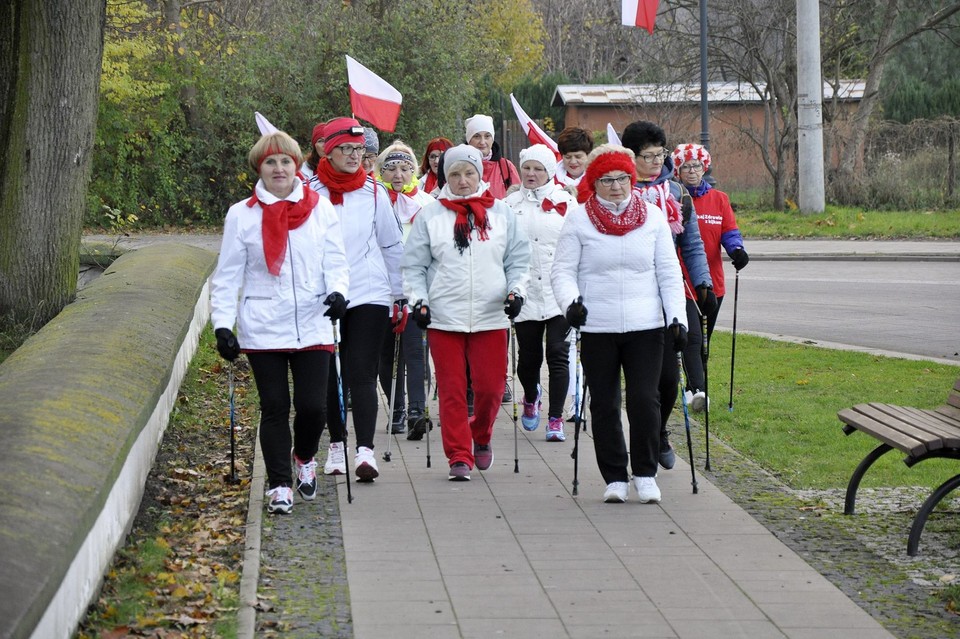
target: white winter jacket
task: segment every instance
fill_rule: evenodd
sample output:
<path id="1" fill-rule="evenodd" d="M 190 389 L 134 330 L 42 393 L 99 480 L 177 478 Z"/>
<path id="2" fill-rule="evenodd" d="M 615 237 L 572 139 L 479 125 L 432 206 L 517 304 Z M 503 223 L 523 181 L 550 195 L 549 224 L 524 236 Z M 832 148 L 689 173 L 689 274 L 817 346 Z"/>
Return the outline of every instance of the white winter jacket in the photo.
<path id="1" fill-rule="evenodd" d="M 512 209 L 498 199 L 487 211 L 489 226 L 487 240 L 481 241 L 476 230 L 471 231 L 469 246 L 461 254 L 454 241 L 454 224 L 457 214 L 436 201 L 425 206 L 416 216 L 405 246 L 403 261 L 404 288 L 411 305 L 420 300 L 431 308 L 431 328 L 448 331 L 469 333 L 508 328 L 509 320 L 504 311 L 504 301 L 510 291 L 525 298 L 529 259 L 529 244 Z M 445 187 L 441 197 L 455 199 Z"/>
<path id="2" fill-rule="evenodd" d="M 350 269 L 350 283 L 351 287 L 348 307 L 352 308 L 365 304 L 375 304 L 390 307 L 394 301 L 402 296 L 402 280 L 400 270 L 400 262 L 403 251 L 401 226 L 393 210 L 389 196 L 384 187 L 369 177 L 363 187 L 344 194 L 344 202 L 334 206 L 340 220 L 341 229 Z M 325 198 L 329 196 L 328 188 L 315 175 L 307 184 Z"/>
<path id="3" fill-rule="evenodd" d="M 621 236 L 601 234 L 590 220 L 583 205 L 568 213 L 559 239 L 551 277 L 554 294 L 564 310 L 580 295 L 588 312 L 587 320 L 580 331 L 592 333 L 623 333 L 664 327 L 664 314 L 669 324 L 675 318 L 686 327 L 686 312 L 682 275 L 671 232 L 663 210 L 647 202 L 647 218 L 640 227 Z M 619 208 L 620 213 L 625 207 L 625 201 Z"/>
<path id="4" fill-rule="evenodd" d="M 552 181 L 536 189 L 530 190 L 523 187 L 511 194 L 504 200 L 515 212 L 522 228 L 530 243 L 530 267 L 527 291 L 521 312 L 515 321 L 544 321 L 564 313 L 554 297 L 550 277 L 558 240 L 564 223 L 564 215 L 555 210 L 545 211 L 541 203 L 546 199 L 554 205 L 565 206 L 568 213 L 578 206 L 576 200 L 566 191 Z"/>
<path id="5" fill-rule="evenodd" d="M 211 280 L 212 323 L 215 329 L 236 327 L 240 348 L 254 350 L 288 350 L 333 343 L 331 319 L 322 315 L 329 308 L 322 303 L 331 292 L 348 295 L 349 272 L 338 217 L 329 201 L 321 196 L 311 215 L 297 228 L 289 231 L 287 247 L 278 277 L 269 273 L 264 255 L 262 236 L 262 208 L 259 203 L 249 207 L 246 200 L 234 204 L 227 213 L 217 268 Z M 279 201 L 258 182 L 256 189 L 256 197 L 267 205 Z M 305 188 L 298 180 L 293 191 L 286 199 L 297 202 L 302 198 Z"/>

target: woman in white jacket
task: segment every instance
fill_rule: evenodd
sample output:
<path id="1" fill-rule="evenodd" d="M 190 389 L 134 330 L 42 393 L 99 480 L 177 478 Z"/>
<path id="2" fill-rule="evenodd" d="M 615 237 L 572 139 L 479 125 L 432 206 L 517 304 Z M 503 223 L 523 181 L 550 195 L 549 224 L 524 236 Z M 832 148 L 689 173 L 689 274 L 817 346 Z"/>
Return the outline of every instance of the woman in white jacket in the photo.
<path id="1" fill-rule="evenodd" d="M 344 387 L 350 394 L 356 443 L 355 472 L 358 482 L 372 482 L 380 475 L 373 449 L 379 401 L 376 388 L 379 356 L 384 336 L 388 329 L 392 305 L 405 306 L 399 265 L 403 250 L 401 229 L 385 189 L 363 171 L 361 163 L 365 147 L 364 129 L 356 119 L 343 117 L 333 119 L 323 125 L 324 157 L 317 163 L 316 174 L 307 185 L 331 201 L 339 217 L 350 270 L 351 293 L 347 311 L 341 323 L 340 350 Z M 330 411 L 331 445 L 323 471 L 328 475 L 345 473 L 344 426 L 337 411 Z M 328 404 L 337 403 L 338 391 L 332 374 L 328 386 Z"/>
<path id="2" fill-rule="evenodd" d="M 628 458 L 621 421 L 621 372 L 625 385 L 624 392 L 630 435 L 629 466 L 640 502 L 660 502 L 661 494 L 655 480 L 659 449 L 659 410 L 658 387 L 665 337 L 676 351 L 686 342 L 685 309 L 682 274 L 665 214 L 657 207 L 644 201 L 631 189 L 637 175 L 632 152 L 621 146 L 606 144 L 594 149 L 588 158 L 586 174 L 580 185 L 580 207 L 568 214 L 558 243 L 551 279 L 556 299 L 569 305 L 565 314 L 570 325 L 581 331 L 581 360 L 590 397 L 596 459 L 607 488 L 603 499 L 608 502 L 625 502 L 628 494 Z M 669 330 L 664 332 L 664 317 L 669 318 Z"/>
<path id="3" fill-rule="evenodd" d="M 264 135 L 249 152 L 249 165 L 261 176 L 250 199 L 234 204 L 227 213 L 217 268 L 211 282 L 212 319 L 220 355 L 231 362 L 242 352 L 248 356 L 260 398 L 260 441 L 267 472 L 269 513 L 288 513 L 292 510 L 289 369 L 294 383 L 293 403 L 295 410 L 292 441 L 296 488 L 304 499 L 313 500 L 317 490 L 315 457 L 326 416 L 326 396 L 316 389 L 325 388 L 334 344 L 331 321 L 341 318 L 346 311 L 348 267 L 338 218 L 328 200 L 305 188 L 296 172 L 302 158 L 298 144 L 283 132 Z"/>
<path id="4" fill-rule="evenodd" d="M 546 357 L 548 368 L 548 419 L 545 441 L 560 442 L 565 440 L 562 414 L 569 381 L 568 340 L 569 326 L 553 294 L 550 277 L 558 240 L 566 212 L 575 208 L 577 204 L 573 197 L 553 180 L 558 161 L 553 151 L 542 143 L 520 151 L 520 189 L 506 197 L 505 202 L 514 209 L 521 226 L 529 240 L 531 249 L 529 281 L 523 307 L 515 325 L 518 348 L 517 374 L 524 391 L 522 425 L 528 431 L 536 430 L 539 424 L 542 388 L 539 383 L 540 371 L 544 358 L 544 339 L 546 335 Z"/>
<path id="5" fill-rule="evenodd" d="M 418 212 L 405 246 L 403 265 L 404 288 L 410 300 L 417 300 L 411 315 L 422 329 L 430 327 L 429 338 L 438 381 L 439 407 L 443 445 L 450 467 L 449 480 L 467 481 L 473 466 L 486 471 L 494 461 L 491 440 L 494 421 L 499 410 L 503 389 L 503 375 L 507 362 L 507 327 L 521 311 L 529 263 L 529 245 L 510 206 L 494 199 L 481 177 L 483 170 L 482 155 L 470 145 L 458 145 L 444 154 L 444 173 L 447 181 L 438 200 Z M 469 364 L 474 394 L 474 417 L 468 417 L 466 398 L 466 371 Z"/>

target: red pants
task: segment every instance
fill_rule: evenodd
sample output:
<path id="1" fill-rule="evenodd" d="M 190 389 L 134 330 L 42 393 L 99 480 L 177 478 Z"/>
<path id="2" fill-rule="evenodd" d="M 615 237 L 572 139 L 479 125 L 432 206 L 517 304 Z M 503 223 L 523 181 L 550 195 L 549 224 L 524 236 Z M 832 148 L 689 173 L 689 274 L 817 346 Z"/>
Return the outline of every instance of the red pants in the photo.
<path id="1" fill-rule="evenodd" d="M 490 443 L 495 419 L 500 408 L 504 389 L 504 374 L 507 364 L 507 330 L 496 330 L 473 333 L 451 332 L 429 329 L 429 344 L 436 370 L 442 442 L 448 463 L 464 462 L 474 468 L 473 443 L 485 445 Z M 468 363 L 474 396 L 474 417 L 468 420 L 466 397 L 466 369 Z"/>

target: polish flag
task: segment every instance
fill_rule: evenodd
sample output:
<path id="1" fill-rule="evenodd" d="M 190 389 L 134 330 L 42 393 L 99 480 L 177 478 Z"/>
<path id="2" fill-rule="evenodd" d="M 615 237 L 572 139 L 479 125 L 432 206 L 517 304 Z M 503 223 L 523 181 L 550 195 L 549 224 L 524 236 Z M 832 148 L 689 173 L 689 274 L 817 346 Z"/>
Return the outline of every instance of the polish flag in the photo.
<path id="1" fill-rule="evenodd" d="M 346 58 L 351 107 L 355 117 L 361 118 L 371 123 L 378 129 L 389 132 L 395 131 L 403 96 L 391 85 L 348 55 Z"/>
<path id="2" fill-rule="evenodd" d="M 611 144 L 621 145 L 622 143 L 620 138 L 616 131 L 611 123 L 607 123 L 607 142 Z"/>
<path id="3" fill-rule="evenodd" d="M 543 144 L 549 147 L 560 161 L 561 155 L 554 140 L 547 135 L 526 113 L 519 104 L 511 92 L 510 97 L 512 105 L 523 130 L 526 134 L 531 145 L 539 144 Z"/>
<path id="4" fill-rule="evenodd" d="M 646 28 L 651 35 L 653 33 L 655 20 L 657 12 L 659 0 L 622 0 L 622 24 L 626 26 Z"/>

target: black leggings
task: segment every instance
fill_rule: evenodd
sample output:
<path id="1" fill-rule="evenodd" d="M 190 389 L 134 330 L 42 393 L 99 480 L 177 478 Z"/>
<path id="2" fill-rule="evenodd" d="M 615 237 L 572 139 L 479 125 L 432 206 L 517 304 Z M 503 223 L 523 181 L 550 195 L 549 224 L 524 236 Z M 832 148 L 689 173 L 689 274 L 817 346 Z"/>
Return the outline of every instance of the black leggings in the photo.
<path id="1" fill-rule="evenodd" d="M 390 393 L 389 387 L 393 374 L 393 362 L 396 340 L 400 339 L 399 357 L 397 367 L 394 406 L 394 412 L 398 413 L 404 410 L 405 402 L 409 400 L 409 409 L 411 413 L 422 414 L 425 407 L 425 373 L 423 339 L 423 333 L 411 318 L 407 324 L 403 333 L 399 336 L 393 333 L 393 327 L 389 324 L 385 333 L 380 358 L 379 371 L 380 385 L 389 401 Z"/>
<path id="2" fill-rule="evenodd" d="M 562 314 L 543 321 L 523 321 L 515 324 L 518 353 L 517 373 L 524 390 L 524 400 L 534 401 L 537 394 L 537 385 L 540 379 L 540 371 L 544 357 L 544 334 L 546 334 L 546 357 L 548 368 L 548 416 L 558 418 L 562 416 L 564 404 L 569 383 L 569 343 L 567 339 L 569 326 Z"/>
<path id="3" fill-rule="evenodd" d="M 602 477 L 606 483 L 628 481 L 628 457 L 621 420 L 621 370 L 623 374 L 625 392 L 625 404 L 629 430 L 629 469 L 635 477 L 652 477 L 656 475 L 659 451 L 659 415 L 657 383 L 661 375 L 661 352 L 664 348 L 664 330 L 657 329 L 624 333 L 581 333 L 581 361 L 588 384 L 596 458 Z"/>
<path id="4" fill-rule="evenodd" d="M 378 410 L 377 383 L 378 367 L 383 340 L 389 323 L 388 307 L 384 305 L 366 304 L 349 309 L 339 324 L 340 356 L 343 382 L 344 402 L 348 392 L 351 402 L 356 446 L 373 447 Z M 340 415 L 335 360 L 331 358 L 327 400 L 329 406 L 337 408 L 330 411 L 329 421 L 331 442 L 344 442 L 344 425 Z"/>
<path id="5" fill-rule="evenodd" d="M 261 415 L 259 439 L 267 472 L 268 487 L 291 486 L 291 435 L 289 421 L 291 403 L 288 378 L 288 365 L 293 379 L 293 405 L 295 410 L 292 443 L 295 454 L 302 461 L 310 460 L 316 453 L 326 419 L 326 396 L 322 389 L 326 388 L 331 353 L 323 350 L 288 352 L 255 352 L 247 354 L 259 394 Z"/>

